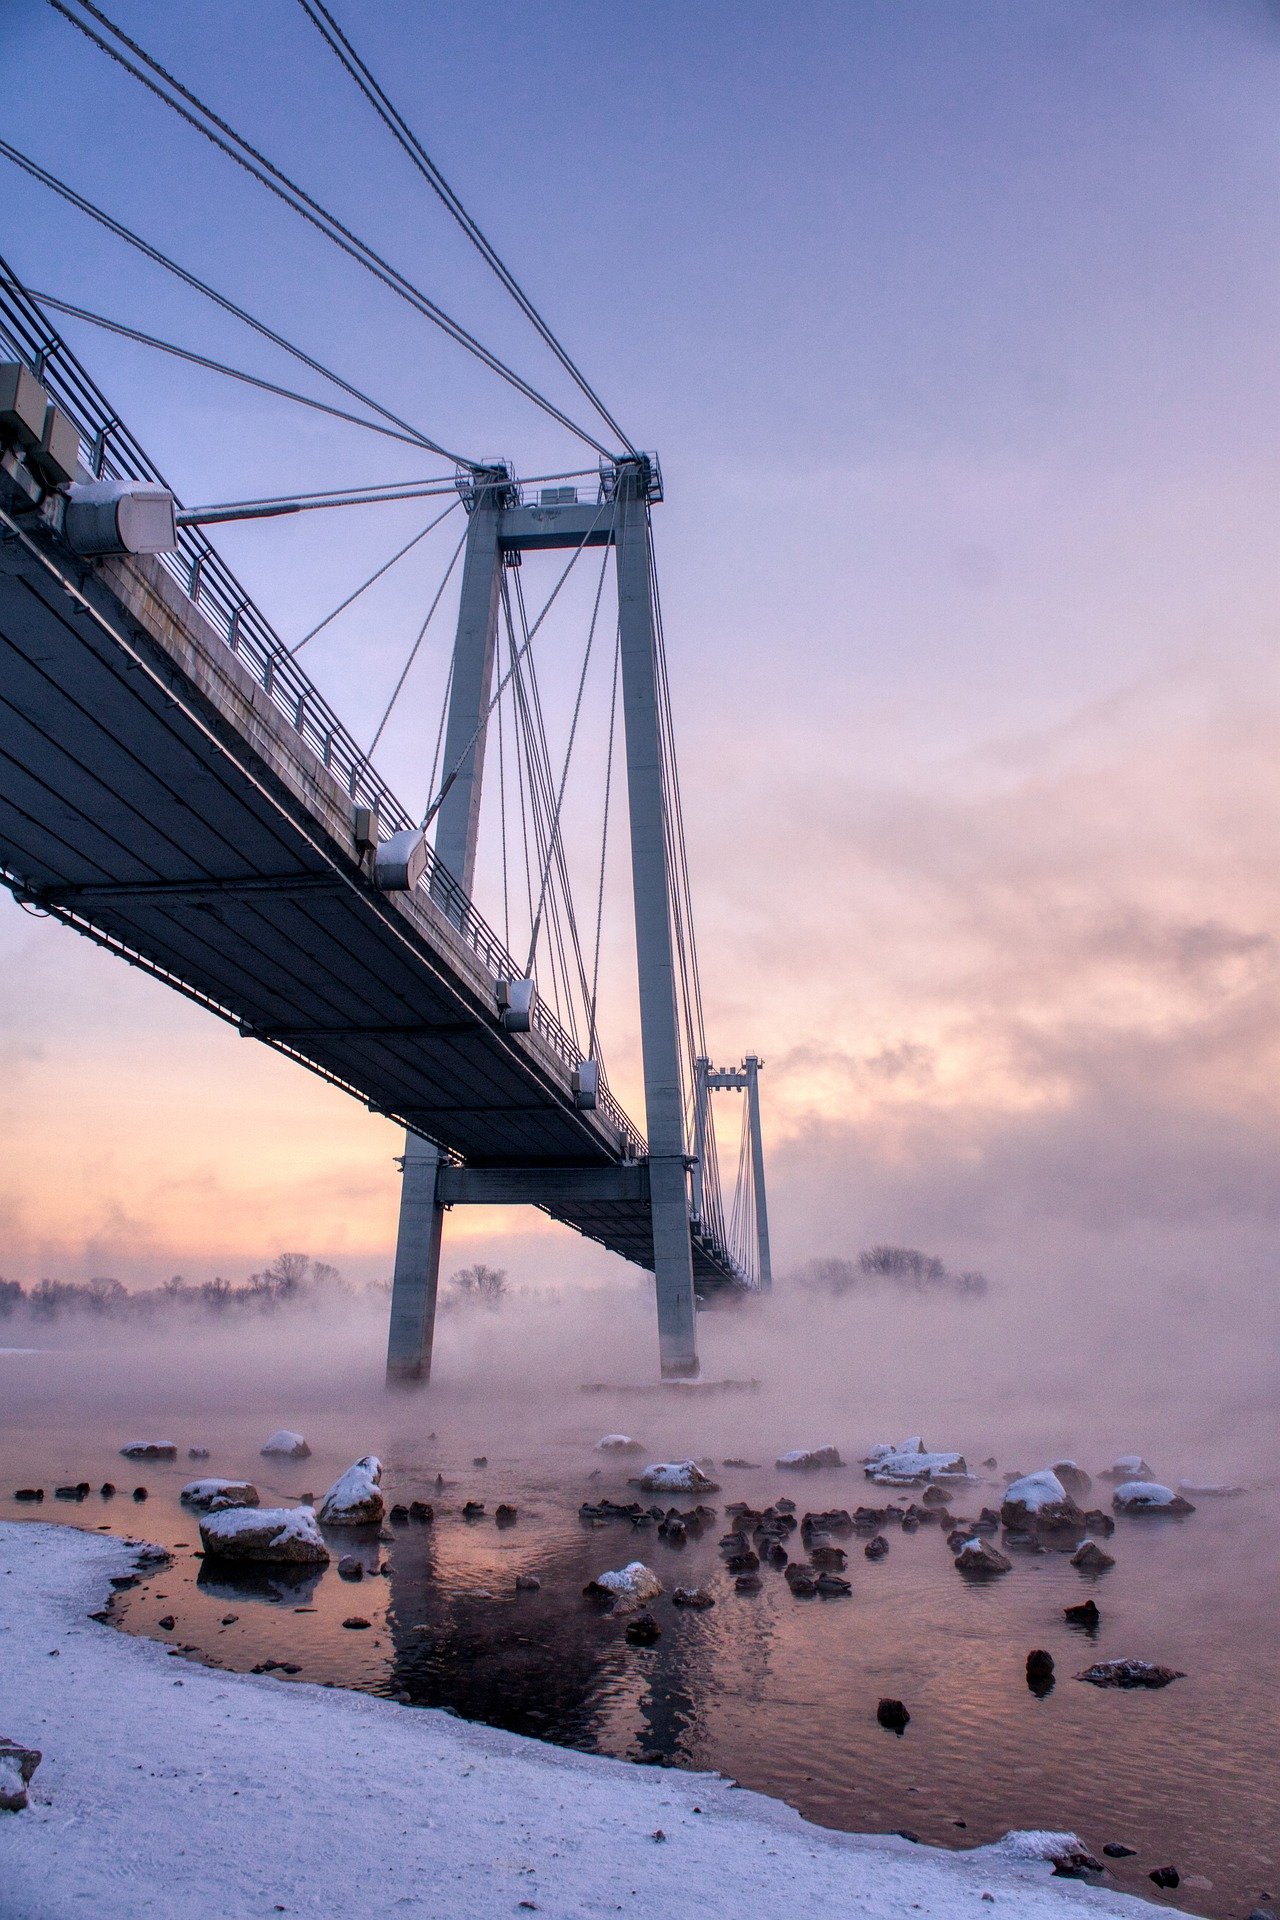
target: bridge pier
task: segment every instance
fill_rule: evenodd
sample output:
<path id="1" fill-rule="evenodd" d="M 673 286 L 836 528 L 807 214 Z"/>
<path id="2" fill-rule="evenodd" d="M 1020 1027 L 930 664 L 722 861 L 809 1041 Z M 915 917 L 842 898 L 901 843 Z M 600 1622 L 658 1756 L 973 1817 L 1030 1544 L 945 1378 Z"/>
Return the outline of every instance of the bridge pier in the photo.
<path id="1" fill-rule="evenodd" d="M 427 1383 L 430 1377 L 444 1210 L 436 1197 L 441 1156 L 435 1145 L 410 1131 L 406 1134 L 401 1203 L 392 1292 L 387 1359 L 387 1384 L 411 1386 Z"/>

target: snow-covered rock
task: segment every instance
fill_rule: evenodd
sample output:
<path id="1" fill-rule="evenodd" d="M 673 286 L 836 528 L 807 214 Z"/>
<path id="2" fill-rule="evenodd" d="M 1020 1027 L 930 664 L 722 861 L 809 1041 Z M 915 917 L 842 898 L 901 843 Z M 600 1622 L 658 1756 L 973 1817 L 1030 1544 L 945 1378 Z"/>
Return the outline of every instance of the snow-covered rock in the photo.
<path id="1" fill-rule="evenodd" d="M 925 1448 L 922 1437 L 916 1434 L 897 1446 L 882 1444 L 872 1449 L 863 1462 L 867 1477 L 880 1485 L 904 1485 L 923 1480 L 944 1478 L 965 1479 L 969 1478 L 966 1460 L 962 1454 L 948 1451 L 931 1452 Z"/>
<path id="2" fill-rule="evenodd" d="M 826 1468 L 837 1468 L 843 1465 L 838 1449 L 831 1444 L 812 1448 L 793 1449 L 778 1457 L 775 1464 L 778 1468 L 805 1471 Z"/>
<path id="3" fill-rule="evenodd" d="M 28 1806 L 27 1786 L 42 1757 L 42 1752 L 0 1735 L 0 1811 L 19 1812 Z"/>
<path id="4" fill-rule="evenodd" d="M 1081 1571 L 1099 1573 L 1115 1565 L 1114 1557 L 1091 1538 L 1085 1538 L 1071 1556 L 1071 1564 Z"/>
<path id="5" fill-rule="evenodd" d="M 1006 1573 L 1012 1570 L 1012 1562 L 987 1539 L 980 1537 L 971 1537 L 963 1542 L 955 1556 L 954 1564 L 960 1572 L 971 1578 L 986 1578 Z"/>
<path id="6" fill-rule="evenodd" d="M 636 1561 L 619 1570 L 602 1572 L 591 1582 L 588 1591 L 612 1597 L 618 1610 L 635 1606 L 641 1606 L 662 1593 L 663 1587 L 660 1578 L 642 1562 Z"/>
<path id="7" fill-rule="evenodd" d="M 263 1457 L 279 1456 L 294 1459 L 301 1459 L 309 1457 L 311 1450 L 306 1440 L 301 1434 L 288 1430 L 278 1430 L 265 1442 L 260 1451 Z"/>
<path id="8" fill-rule="evenodd" d="M 229 1507 L 254 1508 L 260 1505 L 259 1491 L 252 1483 L 218 1478 L 208 1478 L 191 1482 L 183 1487 L 180 1498 L 184 1504 L 203 1511 L 219 1511 Z"/>
<path id="9" fill-rule="evenodd" d="M 1109 1469 L 1104 1469 L 1100 1477 L 1119 1482 L 1131 1480 L 1152 1480 L 1155 1474 L 1140 1454 L 1120 1456 Z"/>
<path id="10" fill-rule="evenodd" d="M 637 1483 L 642 1490 L 654 1492 L 699 1493 L 719 1491 L 718 1483 L 712 1481 L 692 1459 L 680 1462 L 654 1463 L 646 1466 Z"/>
<path id="11" fill-rule="evenodd" d="M 624 1434 L 606 1434 L 598 1441 L 596 1450 L 621 1455 L 634 1455 L 646 1451 L 642 1442 Z"/>
<path id="12" fill-rule="evenodd" d="M 207 1516 L 200 1521 L 201 1538 L 206 1555 L 216 1559 L 239 1559 L 260 1562 L 326 1565 L 330 1557 L 311 1509 L 230 1508 Z"/>
<path id="13" fill-rule="evenodd" d="M 1170 1488 L 1151 1480 L 1134 1479 L 1120 1484 L 1115 1489 L 1112 1504 L 1117 1512 L 1136 1514 L 1148 1513 L 1187 1514 L 1195 1511 L 1194 1505 L 1182 1495 Z"/>
<path id="14" fill-rule="evenodd" d="M 130 1459 L 165 1460 L 177 1459 L 177 1444 L 171 1441 L 155 1441 L 133 1440 L 121 1447 L 120 1452 L 123 1457 Z"/>
<path id="15" fill-rule="evenodd" d="M 1020 1531 L 1083 1522 L 1083 1514 L 1054 1471 L 1045 1469 L 1017 1479 L 1006 1488 L 1001 1510 L 1001 1522 L 1007 1528 Z"/>
<path id="16" fill-rule="evenodd" d="M 1023 1863 L 1040 1862 L 1052 1865 L 1058 1873 L 1066 1877 L 1072 1877 L 1084 1872 L 1102 1873 L 1104 1863 L 1091 1855 L 1074 1832 L 1056 1832 L 1041 1830 L 1016 1830 L 1008 1833 L 997 1843 L 973 1850 L 976 1855 Z"/>
<path id="17" fill-rule="evenodd" d="M 318 1520 L 328 1526 L 358 1526 L 379 1524 L 384 1517 L 385 1503 L 380 1486 L 382 1469 L 380 1459 L 370 1454 L 353 1463 L 327 1491 L 316 1510 Z"/>

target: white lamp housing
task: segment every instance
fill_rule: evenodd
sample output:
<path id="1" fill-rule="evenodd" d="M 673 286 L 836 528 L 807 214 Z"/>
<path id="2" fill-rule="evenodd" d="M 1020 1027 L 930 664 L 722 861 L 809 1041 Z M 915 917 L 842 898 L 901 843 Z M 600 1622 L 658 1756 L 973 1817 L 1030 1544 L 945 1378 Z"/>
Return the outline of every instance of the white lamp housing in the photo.
<path id="1" fill-rule="evenodd" d="M 83 556 L 115 554 L 155 554 L 174 550 L 177 544 L 174 495 L 154 484 L 122 480 L 102 480 L 69 486 L 62 531 L 72 549 Z"/>

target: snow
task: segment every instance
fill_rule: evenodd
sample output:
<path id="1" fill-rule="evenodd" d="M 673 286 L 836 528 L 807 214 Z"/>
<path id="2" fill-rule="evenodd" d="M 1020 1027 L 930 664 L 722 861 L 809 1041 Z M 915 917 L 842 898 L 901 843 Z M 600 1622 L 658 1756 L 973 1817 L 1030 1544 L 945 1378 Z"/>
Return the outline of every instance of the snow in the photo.
<path id="1" fill-rule="evenodd" d="M 266 1441 L 260 1451 L 263 1456 L 281 1455 L 286 1457 L 299 1459 L 308 1457 L 311 1451 L 305 1439 L 302 1435 L 291 1430 L 279 1430 Z"/>
<path id="2" fill-rule="evenodd" d="M 605 1434 L 597 1443 L 597 1450 L 609 1452 L 632 1453 L 643 1451 L 642 1443 L 625 1434 Z"/>
<path id="3" fill-rule="evenodd" d="M 5 1731 L 45 1752 L 26 1813 L 3 1816 L 5 1911 L 50 1920 L 254 1920 L 275 1908 L 322 1919 L 347 1910 L 354 1896 L 334 1860 L 376 1862 L 378 1911 L 412 1920 L 456 1920 L 516 1910 L 520 1901 L 575 1920 L 658 1913 L 668 1920 L 804 1911 L 859 1914 L 859 1920 L 897 1920 L 917 1907 L 931 1920 L 968 1920 L 988 1889 L 1020 1920 L 1155 1920 L 1155 1904 L 1051 1876 L 1051 1868 L 988 1848 L 952 1854 L 888 1837 L 845 1834 L 810 1825 L 782 1804 L 704 1773 L 642 1768 L 571 1751 L 364 1694 L 213 1670 L 167 1657 L 167 1648 L 90 1621 L 111 1576 L 129 1571 L 130 1557 L 118 1540 L 48 1523 L 0 1522 L 0 1661 L 5 1675 Z"/>
<path id="4" fill-rule="evenodd" d="M 695 1493 L 718 1491 L 717 1484 L 708 1478 L 692 1459 L 681 1462 L 655 1463 L 646 1466 L 638 1481 L 642 1490 L 660 1492 Z"/>
<path id="5" fill-rule="evenodd" d="M 1009 1485 L 1004 1494 L 1004 1505 L 1021 1505 L 1030 1515 L 1051 1505 L 1065 1503 L 1068 1497 L 1061 1482 L 1052 1470 L 1047 1469 L 1021 1477 Z"/>
<path id="6" fill-rule="evenodd" d="M 1172 1489 L 1154 1481 L 1134 1479 L 1116 1486 L 1113 1496 L 1113 1506 L 1120 1511 L 1138 1512 L 1171 1509 L 1189 1510 L 1189 1503 Z"/>
<path id="7" fill-rule="evenodd" d="M 620 1570 L 604 1572 L 596 1576 L 595 1585 L 615 1595 L 619 1603 L 641 1605 L 663 1593 L 662 1582 L 656 1574 L 642 1562 L 636 1560 Z"/>
<path id="8" fill-rule="evenodd" d="M 330 1526 L 366 1525 L 379 1523 L 383 1518 L 385 1505 L 380 1486 L 382 1470 L 380 1459 L 370 1454 L 353 1463 L 327 1491 L 316 1510 L 319 1521 Z"/>

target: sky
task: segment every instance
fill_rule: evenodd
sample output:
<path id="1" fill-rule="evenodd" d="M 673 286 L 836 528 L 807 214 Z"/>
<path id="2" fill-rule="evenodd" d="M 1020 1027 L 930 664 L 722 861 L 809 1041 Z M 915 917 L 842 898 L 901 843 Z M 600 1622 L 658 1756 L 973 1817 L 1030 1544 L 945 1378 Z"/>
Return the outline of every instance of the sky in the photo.
<path id="1" fill-rule="evenodd" d="M 775 1258 L 781 1272 L 884 1239 L 922 1246 L 1020 1296 L 1065 1303 L 1145 1276 L 1166 1308 L 1224 1283 L 1273 1298 L 1280 1199 L 1277 724 L 1280 255 L 1280 11 L 1262 0 L 808 5 L 488 6 L 335 0 L 335 12 L 448 177 L 637 443 L 660 452 L 667 493 L 655 521 L 710 1041 L 719 1058 L 761 1053 Z M 397 1135 L 388 1124 L 7 900 L 0 908 L 0 1273 L 239 1276 L 288 1246 L 380 1278 L 394 1246 Z M 448 445 L 549 473 L 595 458 L 346 261 L 36 0 L 0 0 L 0 117 L 11 142 Z M 564 406 L 569 387 L 289 0 L 116 0 L 116 18 L 177 75 Z M 421 474 L 420 456 L 67 320 L 66 335 L 185 501 L 235 499 Z M 0 252 L 28 284 L 289 384 L 298 369 L 0 160 Z M 395 506 L 225 528 L 216 541 L 283 636 L 298 638 L 423 523 L 422 508 Z M 454 541 L 449 521 L 304 656 L 359 738 L 371 736 Z M 625 1282 L 611 1259 L 526 1214 L 449 1221 L 453 1257 L 499 1254 L 518 1275 L 612 1288 Z M 410 804 L 426 794 L 447 649 L 448 600 L 379 749 L 379 765 Z M 610 1076 L 640 1111 L 623 842 L 615 835 L 603 938 Z M 590 598 L 580 584 L 546 665 L 554 737 L 563 740 Z M 570 815 L 586 867 L 598 816 L 605 712 L 597 693 Z M 492 844 L 482 858 L 485 912 L 499 916 Z"/>

